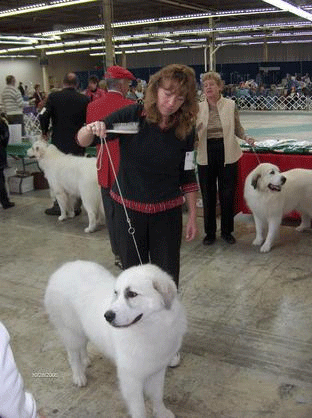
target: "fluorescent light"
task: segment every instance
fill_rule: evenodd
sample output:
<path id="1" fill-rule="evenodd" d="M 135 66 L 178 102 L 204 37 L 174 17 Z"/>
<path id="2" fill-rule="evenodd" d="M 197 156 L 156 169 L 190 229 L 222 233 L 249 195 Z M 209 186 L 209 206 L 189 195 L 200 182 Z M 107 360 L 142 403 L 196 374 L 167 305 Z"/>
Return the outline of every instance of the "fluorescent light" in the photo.
<path id="1" fill-rule="evenodd" d="M 38 59 L 38 56 L 34 55 L 3 55 L 5 56 L 1 56 L 0 59 L 13 58 L 24 58 L 22 59 L 27 58 Z"/>
<path id="2" fill-rule="evenodd" d="M 301 17 L 310 21 L 312 21 L 312 14 L 307 12 L 302 9 L 282 0 L 263 0 L 263 1 L 272 5 L 282 10 L 291 12 L 291 13 Z"/>
<path id="3" fill-rule="evenodd" d="M 37 4 L 28 5 L 11 9 L 1 11 L 0 14 L 0 18 L 4 18 L 5 17 L 18 15 L 27 13 L 31 13 L 35 11 L 40 11 L 55 8 L 61 7 L 65 7 L 77 4 L 98 1 L 96 0 L 55 0 L 57 1 L 44 2 Z"/>
<path id="4" fill-rule="evenodd" d="M 172 22 L 182 21 L 186 21 L 203 20 L 213 17 L 235 16 L 238 15 L 255 15 L 271 13 L 279 13 L 280 11 L 273 8 L 258 8 L 256 9 L 249 9 L 241 10 L 225 11 L 206 13 L 194 14 L 182 15 L 167 17 L 154 18 L 130 21 L 116 22 L 112 23 L 112 28 L 137 26 L 157 24 Z M 46 36 L 47 35 L 59 35 L 71 33 L 93 31 L 97 30 L 99 31 L 104 29 L 104 25 L 88 26 L 75 28 L 71 28 L 55 31 L 41 33 L 40 35 Z"/>

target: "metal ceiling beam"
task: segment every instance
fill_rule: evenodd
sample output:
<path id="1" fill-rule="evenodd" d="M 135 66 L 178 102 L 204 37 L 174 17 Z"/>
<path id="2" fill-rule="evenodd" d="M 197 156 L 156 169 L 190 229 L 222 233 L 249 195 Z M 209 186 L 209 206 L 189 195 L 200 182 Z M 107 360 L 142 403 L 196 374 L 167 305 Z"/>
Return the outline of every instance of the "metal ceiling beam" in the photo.
<path id="1" fill-rule="evenodd" d="M 207 8 L 204 8 L 196 6 L 192 6 L 186 3 L 170 0 L 155 0 L 159 3 L 163 3 L 166 4 L 171 5 L 182 8 L 187 9 L 195 10 L 204 12 L 211 11 Z"/>

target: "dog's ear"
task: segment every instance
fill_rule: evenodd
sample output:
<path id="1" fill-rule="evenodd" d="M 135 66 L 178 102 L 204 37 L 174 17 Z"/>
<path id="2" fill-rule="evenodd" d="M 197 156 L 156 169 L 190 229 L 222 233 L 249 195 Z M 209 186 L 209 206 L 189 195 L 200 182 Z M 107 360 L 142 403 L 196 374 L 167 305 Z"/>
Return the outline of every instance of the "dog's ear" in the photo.
<path id="1" fill-rule="evenodd" d="M 170 279 L 166 279 L 160 278 L 159 280 L 154 278 L 153 282 L 153 286 L 155 290 L 159 292 L 162 296 L 164 301 L 165 308 L 169 310 L 171 307 L 173 301 L 177 294 L 177 288 L 174 282 L 170 277 Z"/>
<path id="2" fill-rule="evenodd" d="M 260 174 L 255 174 L 252 178 L 251 180 L 251 184 L 254 188 L 255 189 L 257 188 L 257 184 L 259 179 L 261 176 Z"/>

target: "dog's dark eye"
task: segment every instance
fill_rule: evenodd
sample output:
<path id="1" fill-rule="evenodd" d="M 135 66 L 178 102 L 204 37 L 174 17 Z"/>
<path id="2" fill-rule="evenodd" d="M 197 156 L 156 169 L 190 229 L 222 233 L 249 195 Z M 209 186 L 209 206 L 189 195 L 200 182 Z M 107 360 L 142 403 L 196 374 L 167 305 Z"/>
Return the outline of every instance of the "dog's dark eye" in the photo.
<path id="1" fill-rule="evenodd" d="M 273 170 L 269 173 L 272 175 L 276 174 L 275 173 L 275 171 Z"/>
<path id="2" fill-rule="evenodd" d="M 130 290 L 129 289 L 126 293 L 126 297 L 129 298 L 133 298 L 139 295 L 137 293 Z"/>
<path id="3" fill-rule="evenodd" d="M 114 291 L 114 295 L 117 296 L 118 294 L 118 293 L 115 289 Z"/>

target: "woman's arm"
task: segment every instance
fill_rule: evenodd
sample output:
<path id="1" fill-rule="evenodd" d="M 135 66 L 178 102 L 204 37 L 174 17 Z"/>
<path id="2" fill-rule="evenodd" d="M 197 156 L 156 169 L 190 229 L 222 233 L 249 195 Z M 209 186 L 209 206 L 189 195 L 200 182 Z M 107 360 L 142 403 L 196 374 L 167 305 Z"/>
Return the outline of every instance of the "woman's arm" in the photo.
<path id="1" fill-rule="evenodd" d="M 239 114 L 237 107 L 235 106 L 234 114 L 235 124 L 235 135 L 240 138 L 247 142 L 249 145 L 253 146 L 255 141 L 255 140 L 247 135 L 246 134 L 243 127 L 242 126 L 240 121 Z"/>
<path id="2" fill-rule="evenodd" d="M 190 241 L 194 239 L 196 237 L 198 230 L 197 223 L 197 219 L 196 202 L 197 192 L 191 192 L 185 194 L 186 201 L 188 208 L 188 220 L 186 226 L 186 230 L 185 237 L 186 241 Z"/>
<path id="3" fill-rule="evenodd" d="M 9 342 L 10 338 L 5 326 L 0 322 L 0 400 L 1 398 L 0 407 L 0 416 L 8 418 L 15 418 L 19 417 L 36 418 L 36 404 L 33 396 L 29 393 L 25 392 L 22 378 L 17 368 Z"/>
<path id="4" fill-rule="evenodd" d="M 77 141 L 79 145 L 83 147 L 87 147 L 93 142 L 95 135 L 101 138 L 105 137 L 106 135 L 106 128 L 105 123 L 101 121 L 96 121 L 98 122 L 93 122 L 82 127 L 78 132 L 77 137 Z"/>
<path id="5" fill-rule="evenodd" d="M 78 131 L 77 137 L 77 141 L 81 147 L 87 147 L 93 142 L 95 135 L 99 138 L 106 137 L 106 129 L 112 129 L 115 123 L 122 123 L 137 122 L 143 108 L 141 105 L 134 105 L 132 104 L 130 105 L 111 113 L 110 115 L 105 118 L 105 123 L 101 121 L 94 122 L 87 124 Z M 109 134 L 107 140 L 113 139 L 117 136 L 113 134 L 110 138 Z"/>

